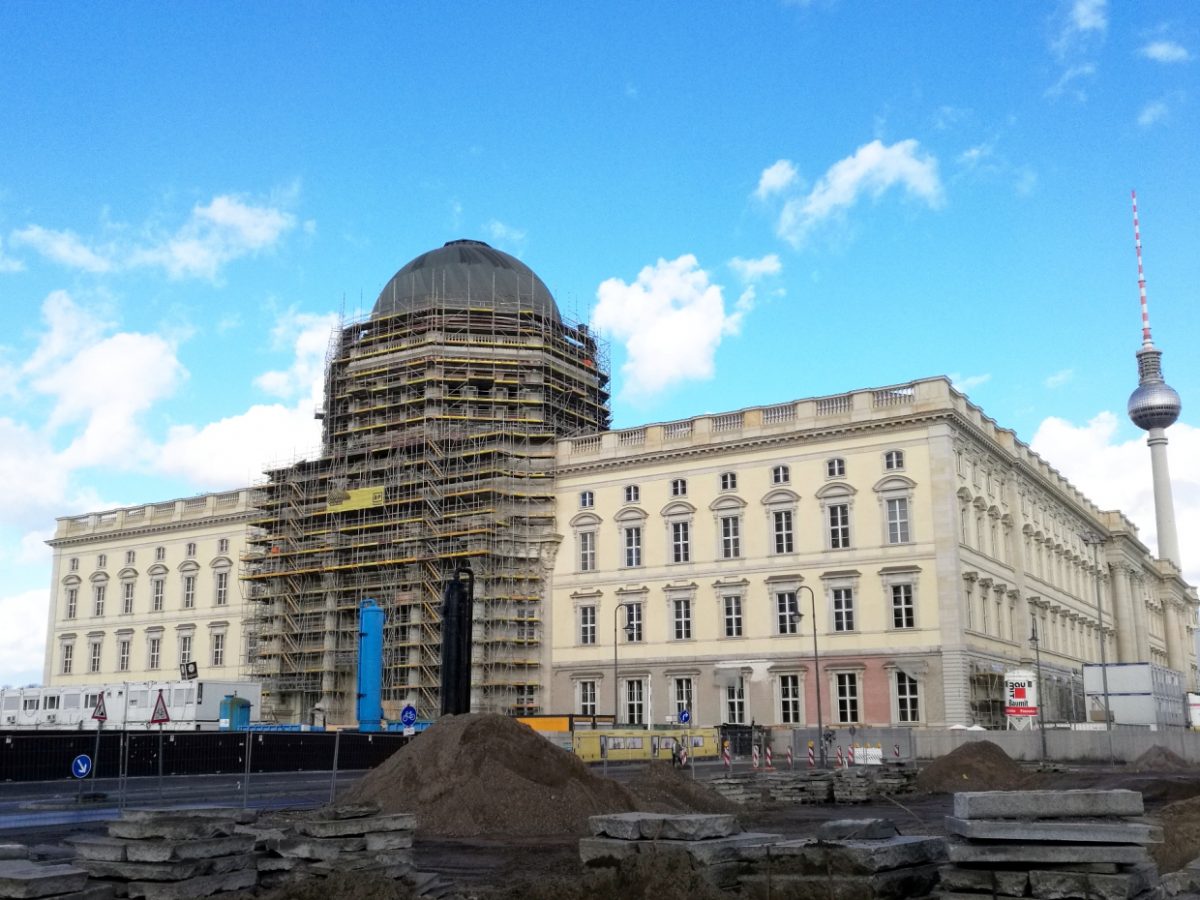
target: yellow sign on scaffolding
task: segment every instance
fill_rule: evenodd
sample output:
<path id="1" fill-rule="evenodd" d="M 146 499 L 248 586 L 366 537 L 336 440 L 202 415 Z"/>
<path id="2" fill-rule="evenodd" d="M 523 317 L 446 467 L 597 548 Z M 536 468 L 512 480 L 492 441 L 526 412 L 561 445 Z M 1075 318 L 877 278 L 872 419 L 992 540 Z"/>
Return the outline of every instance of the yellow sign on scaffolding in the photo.
<path id="1" fill-rule="evenodd" d="M 351 511 L 365 509 L 380 505 L 384 502 L 384 489 L 380 487 L 370 487 L 330 492 L 326 509 L 331 512 Z"/>

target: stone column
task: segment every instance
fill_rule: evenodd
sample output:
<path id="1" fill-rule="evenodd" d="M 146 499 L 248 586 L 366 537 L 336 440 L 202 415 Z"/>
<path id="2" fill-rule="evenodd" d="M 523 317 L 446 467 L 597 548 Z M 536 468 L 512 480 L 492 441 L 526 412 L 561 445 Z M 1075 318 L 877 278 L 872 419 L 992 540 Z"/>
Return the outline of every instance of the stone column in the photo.
<path id="1" fill-rule="evenodd" d="M 1117 647 L 1116 662 L 1138 662 L 1138 648 L 1136 630 L 1126 567 L 1122 564 L 1110 565 L 1112 592 L 1114 598 L 1113 621 L 1116 633 Z"/>

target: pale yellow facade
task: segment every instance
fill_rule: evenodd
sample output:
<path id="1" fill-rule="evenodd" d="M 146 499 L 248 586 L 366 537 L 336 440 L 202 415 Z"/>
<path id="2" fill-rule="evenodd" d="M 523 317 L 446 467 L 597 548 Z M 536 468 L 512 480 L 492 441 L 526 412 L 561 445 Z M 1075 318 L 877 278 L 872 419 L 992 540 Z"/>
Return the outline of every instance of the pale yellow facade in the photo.
<path id="1" fill-rule="evenodd" d="M 1081 666 L 1099 660 L 1102 631 L 1107 661 L 1149 661 L 1177 669 L 1194 685 L 1195 592 L 1171 563 L 1154 559 L 1121 513 L 1100 511 L 1008 430 L 1000 428 L 941 377 L 903 385 L 578 437 L 560 442 L 557 463 L 557 551 L 546 621 L 552 709 L 609 714 L 617 707 L 619 720 L 662 724 L 686 709 L 697 724 L 812 724 L 817 723 L 818 686 L 823 725 L 941 725 L 957 723 L 1003 726 L 1003 673 L 1033 665 L 1032 633 L 1036 621 L 1048 709 L 1054 719 L 1085 719 Z M 1089 534 L 1100 536 L 1100 599 Z M 813 609 L 821 676 L 814 677 Z"/>
<path id="2" fill-rule="evenodd" d="M 237 564 L 245 549 L 247 523 L 253 513 L 250 489 L 205 495 L 57 519 L 56 536 L 48 542 L 53 549 L 52 578 L 44 684 L 53 686 L 179 679 L 181 663 L 196 662 L 201 679 L 236 680 L 244 664 L 243 595 Z"/>

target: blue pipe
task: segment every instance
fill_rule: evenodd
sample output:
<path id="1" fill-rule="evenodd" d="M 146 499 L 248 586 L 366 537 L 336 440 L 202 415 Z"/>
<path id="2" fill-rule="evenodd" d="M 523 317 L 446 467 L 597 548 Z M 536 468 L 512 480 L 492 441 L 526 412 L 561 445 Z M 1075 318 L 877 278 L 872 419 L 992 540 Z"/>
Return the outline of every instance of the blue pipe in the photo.
<path id="1" fill-rule="evenodd" d="M 357 686 L 357 715 L 360 732 L 380 731 L 383 714 L 381 696 L 384 610 L 371 598 L 360 601 L 360 626 L 359 659 Z"/>

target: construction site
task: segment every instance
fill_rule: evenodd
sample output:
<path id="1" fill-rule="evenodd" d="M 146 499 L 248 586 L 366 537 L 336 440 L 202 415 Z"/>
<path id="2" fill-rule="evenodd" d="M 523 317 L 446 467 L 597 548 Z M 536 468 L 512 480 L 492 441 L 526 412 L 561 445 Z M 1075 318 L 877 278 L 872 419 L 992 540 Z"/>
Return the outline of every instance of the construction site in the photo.
<path id="1" fill-rule="evenodd" d="M 321 456 L 270 471 L 256 501 L 263 514 L 252 523 L 243 573 L 248 608 L 248 675 L 263 682 L 264 714 L 288 721 L 347 721 L 353 717 L 360 601 L 371 597 L 385 611 L 382 690 L 384 717 L 395 718 L 406 703 L 433 714 L 439 703 L 442 590 L 447 577 L 465 567 L 474 574 L 472 710 L 513 715 L 538 714 L 545 666 L 542 633 L 543 584 L 557 550 L 554 523 L 554 443 L 561 437 L 604 429 L 609 425 L 607 349 L 585 326 L 563 319 L 546 285 L 525 264 L 478 241 L 454 241 L 409 262 L 387 283 L 368 318 L 342 324 L 333 335 L 327 359 Z"/>

